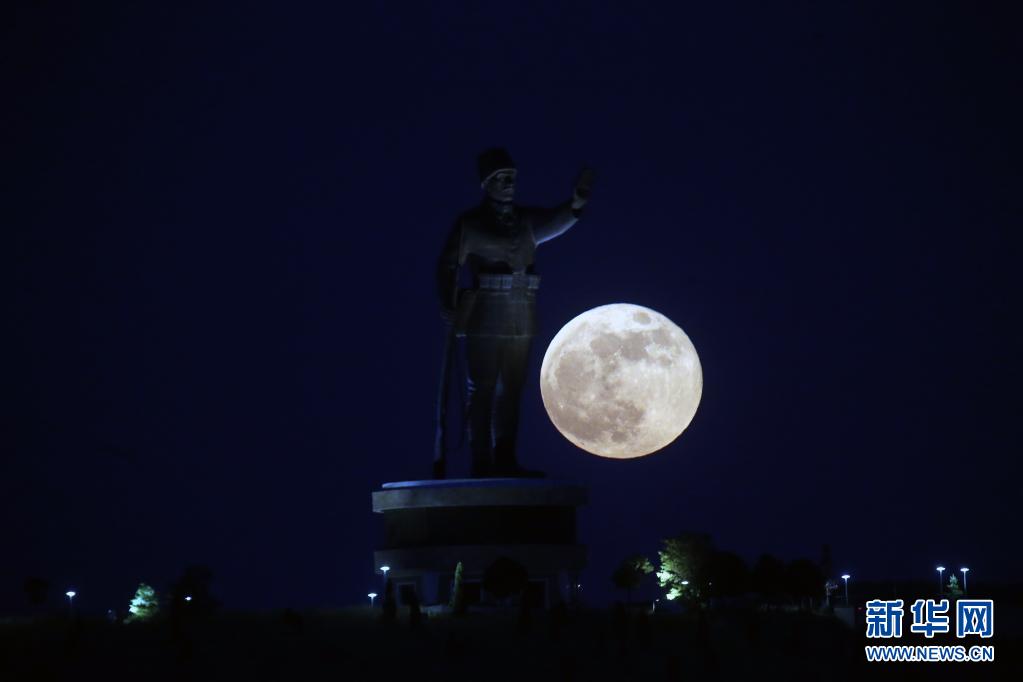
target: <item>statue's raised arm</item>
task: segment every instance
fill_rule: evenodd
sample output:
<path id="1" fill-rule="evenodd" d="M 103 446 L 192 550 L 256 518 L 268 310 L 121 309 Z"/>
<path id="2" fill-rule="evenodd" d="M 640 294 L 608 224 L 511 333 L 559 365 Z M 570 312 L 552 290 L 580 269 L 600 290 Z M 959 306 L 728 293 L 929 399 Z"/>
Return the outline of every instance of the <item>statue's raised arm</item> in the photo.
<path id="1" fill-rule="evenodd" d="M 560 236 L 569 230 L 581 216 L 582 210 L 589 198 L 592 184 L 592 171 L 588 168 L 583 168 L 575 185 L 571 199 L 563 204 L 551 209 L 533 209 L 532 229 L 535 241 L 538 245 Z"/>

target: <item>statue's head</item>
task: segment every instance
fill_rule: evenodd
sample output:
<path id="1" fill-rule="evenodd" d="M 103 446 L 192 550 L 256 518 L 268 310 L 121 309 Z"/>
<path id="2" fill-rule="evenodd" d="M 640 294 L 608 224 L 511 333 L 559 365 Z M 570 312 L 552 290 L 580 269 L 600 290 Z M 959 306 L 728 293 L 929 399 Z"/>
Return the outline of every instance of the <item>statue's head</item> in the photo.
<path id="1" fill-rule="evenodd" d="M 517 172 L 514 163 L 506 150 L 502 148 L 492 148 L 482 153 L 478 158 L 478 167 L 481 186 L 490 198 L 497 202 L 505 203 L 513 201 L 516 177 Z"/>

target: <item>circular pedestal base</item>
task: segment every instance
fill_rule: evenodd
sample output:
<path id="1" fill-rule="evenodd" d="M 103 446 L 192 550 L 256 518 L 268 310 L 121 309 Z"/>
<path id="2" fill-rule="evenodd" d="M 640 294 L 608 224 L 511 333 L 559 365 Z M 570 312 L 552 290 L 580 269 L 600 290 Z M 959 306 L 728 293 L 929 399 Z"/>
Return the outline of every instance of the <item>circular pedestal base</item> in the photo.
<path id="1" fill-rule="evenodd" d="M 498 557 L 508 557 L 525 567 L 531 581 L 526 596 L 539 606 L 570 599 L 586 557 L 586 548 L 576 543 L 575 509 L 588 499 L 585 487 L 558 481 L 531 479 L 460 479 L 389 483 L 373 493 L 373 510 L 384 516 L 384 541 L 375 554 L 376 567 L 387 566 L 400 598 L 408 599 L 413 591 L 424 605 L 448 601 L 456 565 L 462 564 L 464 588 L 469 601 L 488 599 L 482 585 L 483 573 Z"/>

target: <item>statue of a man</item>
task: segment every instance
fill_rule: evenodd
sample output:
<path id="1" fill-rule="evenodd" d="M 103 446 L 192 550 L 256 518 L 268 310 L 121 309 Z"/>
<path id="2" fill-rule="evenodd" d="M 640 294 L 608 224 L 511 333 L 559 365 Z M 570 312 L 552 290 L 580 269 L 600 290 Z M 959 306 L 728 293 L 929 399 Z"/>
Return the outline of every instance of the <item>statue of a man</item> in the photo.
<path id="1" fill-rule="evenodd" d="M 450 326 L 445 358 L 451 357 L 451 336 L 466 337 L 468 434 L 472 477 L 511 476 L 540 476 L 544 474 L 520 468 L 516 460 L 516 446 L 520 399 L 535 329 L 535 300 L 540 278 L 533 269 L 536 246 L 563 234 L 574 225 L 589 197 L 592 173 L 583 168 L 570 201 L 549 209 L 520 207 L 513 203 L 517 170 L 507 150 L 496 148 L 482 153 L 478 160 L 479 179 L 485 195 L 481 204 L 463 213 L 456 221 L 437 264 L 437 275 L 442 317 Z M 435 451 L 434 478 L 443 478 L 446 472 L 443 431 L 446 371 L 446 361 L 438 412 L 438 437 Z M 471 275 L 471 287 L 458 287 L 460 267 L 465 266 Z"/>

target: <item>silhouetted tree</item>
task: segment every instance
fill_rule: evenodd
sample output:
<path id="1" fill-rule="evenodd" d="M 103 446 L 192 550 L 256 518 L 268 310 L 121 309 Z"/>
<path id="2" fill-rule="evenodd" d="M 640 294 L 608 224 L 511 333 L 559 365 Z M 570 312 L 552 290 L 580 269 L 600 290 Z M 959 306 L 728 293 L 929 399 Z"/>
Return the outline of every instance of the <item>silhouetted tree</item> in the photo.
<path id="1" fill-rule="evenodd" d="M 682 657 L 678 654 L 668 654 L 666 662 L 666 679 L 670 682 L 680 682 L 684 679 L 682 671 Z"/>
<path id="2" fill-rule="evenodd" d="M 455 571 L 450 602 L 451 609 L 454 615 L 465 615 L 467 607 L 463 582 L 463 566 L 462 562 L 458 562 L 456 566 Z"/>
<path id="3" fill-rule="evenodd" d="M 826 579 L 833 577 L 833 565 L 831 548 L 829 544 L 823 544 L 821 551 L 821 556 L 819 564 L 820 568 Z"/>
<path id="4" fill-rule="evenodd" d="M 506 601 L 510 596 L 521 594 L 528 585 L 528 573 L 523 566 L 511 558 L 502 556 L 497 558 L 484 572 L 483 581 L 483 586 L 486 591 L 501 601 Z"/>
<path id="5" fill-rule="evenodd" d="M 786 568 L 786 582 L 787 590 L 801 607 L 806 600 L 812 605 L 814 600 L 819 597 L 822 587 L 825 583 L 825 577 L 817 564 L 809 559 L 798 559 L 791 562 Z"/>
<path id="6" fill-rule="evenodd" d="M 749 646 L 754 647 L 758 645 L 760 640 L 761 631 L 759 614 L 750 610 L 745 615 L 744 622 L 746 639 Z"/>
<path id="7" fill-rule="evenodd" d="M 751 576 L 752 586 L 755 591 L 760 594 L 762 599 L 770 603 L 777 604 L 785 590 L 785 565 L 778 559 L 768 554 L 763 554 L 756 563 Z"/>
<path id="8" fill-rule="evenodd" d="M 517 623 L 517 629 L 520 634 L 526 634 L 532 630 L 532 613 L 530 600 L 524 596 L 519 600 L 519 609 Z"/>
<path id="9" fill-rule="evenodd" d="M 637 616 L 636 629 L 637 641 L 641 649 L 649 649 L 652 644 L 652 629 L 649 615 L 646 610 L 641 610 Z"/>
<path id="10" fill-rule="evenodd" d="M 42 578 L 33 576 L 26 579 L 24 583 L 23 588 L 30 604 L 37 607 L 44 605 L 46 603 L 50 586 L 48 582 Z"/>
<path id="11" fill-rule="evenodd" d="M 381 618 L 384 623 L 391 624 L 396 623 L 397 619 L 397 602 L 395 596 L 395 590 L 391 578 L 386 578 L 384 594 L 382 604 L 382 613 Z"/>
<path id="12" fill-rule="evenodd" d="M 180 578 L 170 587 L 170 608 L 172 617 L 179 618 L 200 619 L 209 617 L 219 606 L 219 602 L 213 597 L 210 588 L 213 578 L 212 570 L 208 566 L 194 565 L 186 568 Z"/>
<path id="13" fill-rule="evenodd" d="M 460 659 L 465 655 L 467 646 L 464 641 L 456 632 L 449 630 L 445 642 L 444 649 L 444 653 L 447 658 L 454 659 Z"/>
<path id="14" fill-rule="evenodd" d="M 409 624 L 412 629 L 418 629 L 422 624 L 422 612 L 420 606 L 419 598 L 417 593 L 413 591 L 408 597 L 409 617 Z"/>
<path id="15" fill-rule="evenodd" d="M 615 638 L 619 643 L 619 653 L 623 656 L 627 653 L 628 643 L 628 614 L 622 602 L 616 601 L 612 607 L 612 631 Z"/>
<path id="16" fill-rule="evenodd" d="M 302 614 L 290 608 L 286 608 L 282 614 L 282 621 L 291 633 L 300 635 L 304 633 L 304 618 Z"/>
<path id="17" fill-rule="evenodd" d="M 574 682 L 577 678 L 577 668 L 578 666 L 576 658 L 572 653 L 562 652 L 559 659 L 559 666 L 562 682 Z"/>
<path id="18" fill-rule="evenodd" d="M 644 555 L 636 555 L 624 559 L 611 576 L 611 580 L 617 588 L 626 591 L 626 604 L 631 603 L 631 591 L 640 586 L 645 575 L 652 573 L 654 568 L 651 562 Z"/>
<path id="19" fill-rule="evenodd" d="M 561 632 L 568 620 L 568 609 L 564 602 L 559 601 L 551 607 L 549 613 L 550 635 L 552 640 L 556 641 L 560 639 Z"/>
<path id="20" fill-rule="evenodd" d="M 713 647 L 709 620 L 705 611 L 701 609 L 698 613 L 696 638 L 697 646 L 705 677 L 712 679 L 716 678 L 717 660 Z"/>
<path id="21" fill-rule="evenodd" d="M 715 551 L 711 558 L 707 576 L 712 586 L 711 593 L 719 596 L 732 597 L 744 594 L 750 589 L 750 573 L 745 561 L 735 553 L 724 551 Z"/>

